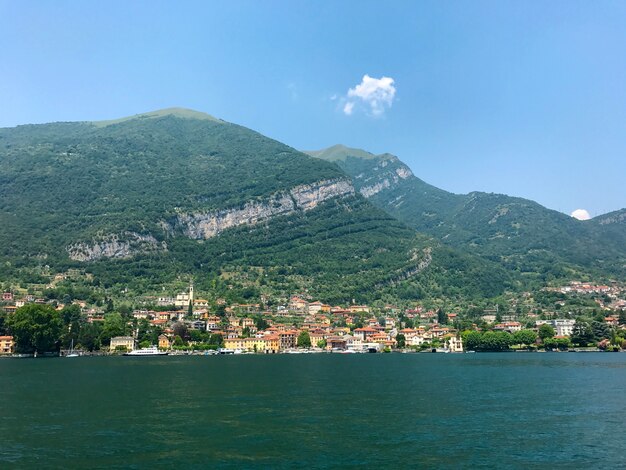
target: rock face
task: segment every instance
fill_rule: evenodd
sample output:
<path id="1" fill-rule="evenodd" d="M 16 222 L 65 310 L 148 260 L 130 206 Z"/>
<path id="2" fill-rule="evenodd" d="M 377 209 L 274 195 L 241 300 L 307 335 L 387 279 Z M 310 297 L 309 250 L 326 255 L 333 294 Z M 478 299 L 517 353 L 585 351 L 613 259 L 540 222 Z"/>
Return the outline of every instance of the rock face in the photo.
<path id="1" fill-rule="evenodd" d="M 77 261 L 94 261 L 104 258 L 128 258 L 139 253 L 145 253 L 163 250 L 167 248 L 164 242 L 160 243 L 151 235 L 140 234 L 135 232 L 126 232 L 120 235 L 114 234 L 108 235 L 98 240 L 94 240 L 90 243 L 82 242 L 71 245 L 67 248 L 70 258 Z"/>
<path id="2" fill-rule="evenodd" d="M 163 221 L 159 224 L 168 235 L 173 236 L 181 234 L 186 237 L 199 240 L 212 238 L 229 228 L 245 225 L 254 225 L 278 216 L 289 215 L 299 211 L 307 211 L 315 208 L 320 204 L 328 200 L 352 195 L 356 192 L 349 180 L 324 180 L 315 183 L 297 186 L 287 191 L 277 193 L 262 201 L 249 201 L 243 207 L 204 212 L 179 214 L 168 222 Z M 153 235 L 133 232 L 125 232 L 121 234 L 111 234 L 90 242 L 80 242 L 69 246 L 67 250 L 71 259 L 85 262 L 94 261 L 104 258 L 128 258 L 135 255 L 167 250 L 165 242 L 159 243 Z"/>
<path id="3" fill-rule="evenodd" d="M 323 202 L 333 198 L 352 195 L 355 191 L 351 183 L 347 180 L 325 180 L 311 184 L 298 186 L 288 191 L 276 194 L 263 201 L 252 201 L 247 203 L 241 208 L 219 210 L 215 211 L 179 214 L 173 222 L 164 223 L 164 228 L 170 233 L 182 232 L 185 236 L 194 239 L 208 239 L 216 236 L 226 229 L 243 225 L 254 225 L 277 216 L 292 214 L 300 210 L 305 211 L 313 209 Z"/>
<path id="4" fill-rule="evenodd" d="M 414 175 L 409 168 L 400 162 L 396 157 L 389 155 L 384 155 L 379 157 L 378 163 L 366 173 L 362 173 L 356 176 L 354 180 L 360 180 L 361 186 L 359 190 L 364 197 L 369 198 L 378 193 L 384 190 L 392 188 L 396 186 L 400 180 L 404 180 Z"/>

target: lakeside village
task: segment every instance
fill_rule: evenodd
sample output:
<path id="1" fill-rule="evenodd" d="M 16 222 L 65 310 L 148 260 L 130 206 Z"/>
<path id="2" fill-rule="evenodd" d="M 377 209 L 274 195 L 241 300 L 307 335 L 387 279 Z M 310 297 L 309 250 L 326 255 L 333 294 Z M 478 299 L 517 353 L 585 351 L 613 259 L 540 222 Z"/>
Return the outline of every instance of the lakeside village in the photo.
<path id="1" fill-rule="evenodd" d="M 555 311 L 538 313 L 517 307 L 516 311 L 481 310 L 471 318 L 471 308 L 463 315 L 441 310 L 427 310 L 418 304 L 404 308 L 391 305 L 372 307 L 365 305 L 332 306 L 302 295 L 293 295 L 287 304 L 264 310 L 262 304 L 228 304 L 223 298 L 211 303 L 195 296 L 193 284 L 175 297 L 158 297 L 153 309 L 120 307 L 117 311 L 109 300 L 105 308 L 97 308 L 76 300 L 67 305 L 26 294 L 22 297 L 8 291 L 2 294 L 0 325 L 0 356 L 47 355 L 92 355 L 119 354 L 150 349 L 171 354 L 196 354 L 337 352 L 346 353 L 403 351 L 410 352 L 538 351 L 590 350 L 605 351 L 626 350 L 626 287 L 615 284 L 610 286 L 573 282 L 566 286 L 544 289 L 543 295 L 554 301 Z M 591 315 L 572 310 L 575 305 L 586 306 Z"/>

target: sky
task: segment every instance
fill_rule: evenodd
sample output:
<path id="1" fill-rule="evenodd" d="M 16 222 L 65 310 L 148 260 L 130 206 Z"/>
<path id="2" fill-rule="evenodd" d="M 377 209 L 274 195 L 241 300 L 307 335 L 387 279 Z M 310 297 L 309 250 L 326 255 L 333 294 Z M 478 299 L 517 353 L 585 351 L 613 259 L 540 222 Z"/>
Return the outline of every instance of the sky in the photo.
<path id="1" fill-rule="evenodd" d="M 298 0 L 214 1 L 0 0 L 0 128 L 30 123 L 111 119 L 174 106 L 190 108 L 245 126 L 301 150 L 316 150 L 340 143 L 378 153 L 390 152 L 406 162 L 419 179 L 457 194 L 480 190 L 530 198 L 551 209 L 593 216 L 626 207 L 626 1 L 423 1 L 304 1 Z"/>

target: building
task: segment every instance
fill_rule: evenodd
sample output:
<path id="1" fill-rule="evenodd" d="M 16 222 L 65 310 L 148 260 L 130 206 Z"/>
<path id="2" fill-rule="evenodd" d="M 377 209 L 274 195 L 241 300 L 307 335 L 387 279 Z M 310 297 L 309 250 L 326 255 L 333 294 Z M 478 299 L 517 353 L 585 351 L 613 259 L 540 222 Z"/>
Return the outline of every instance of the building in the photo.
<path id="1" fill-rule="evenodd" d="M 193 283 L 190 283 L 188 292 L 183 292 L 177 295 L 175 300 L 174 305 L 179 308 L 188 308 L 190 304 L 193 305 L 194 301 L 194 290 Z"/>
<path id="2" fill-rule="evenodd" d="M 540 320 L 536 322 L 537 328 L 543 324 L 547 324 L 553 327 L 555 331 L 556 336 L 568 337 L 572 335 L 573 329 L 576 321 L 572 319 L 557 319 L 553 320 Z"/>
<path id="3" fill-rule="evenodd" d="M 281 350 L 290 349 L 295 348 L 297 344 L 297 332 L 294 330 L 290 330 L 286 331 L 282 331 L 278 333 L 278 336 Z"/>
<path id="4" fill-rule="evenodd" d="M 158 347 L 161 349 L 170 349 L 171 345 L 171 343 L 169 337 L 163 334 L 160 334 L 158 338 Z"/>
<path id="5" fill-rule="evenodd" d="M 13 336 L 0 336 L 0 355 L 8 354 L 12 354 L 13 352 L 14 345 Z"/>
<path id="6" fill-rule="evenodd" d="M 448 350 L 453 353 L 459 352 L 463 352 L 463 345 L 462 338 L 460 337 L 452 336 L 446 341 L 446 345 Z"/>
<path id="7" fill-rule="evenodd" d="M 513 321 L 508 321 L 510 322 L 506 322 L 500 323 L 494 326 L 494 330 L 499 331 L 507 331 L 511 333 L 513 333 L 522 329 L 522 327 L 521 323 Z"/>
<path id="8" fill-rule="evenodd" d="M 110 351 L 118 350 L 124 348 L 129 351 L 134 349 L 134 338 L 130 336 L 122 336 L 120 337 L 115 337 L 111 338 L 110 345 Z"/>

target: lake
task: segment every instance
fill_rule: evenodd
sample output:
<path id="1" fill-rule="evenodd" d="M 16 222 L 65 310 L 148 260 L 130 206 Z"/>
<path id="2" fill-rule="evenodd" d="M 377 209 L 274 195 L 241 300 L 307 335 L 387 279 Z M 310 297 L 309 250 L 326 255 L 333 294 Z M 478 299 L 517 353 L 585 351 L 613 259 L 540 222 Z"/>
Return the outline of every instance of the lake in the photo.
<path id="1" fill-rule="evenodd" d="M 626 353 L 487 353 L 483 354 L 255 355 L 134 358 L 130 357 L 96 357 L 0 360 L 2 425 L 0 429 L 0 467 L 31 468 L 332 468 L 541 468 L 624 467 L 626 396 Z"/>

